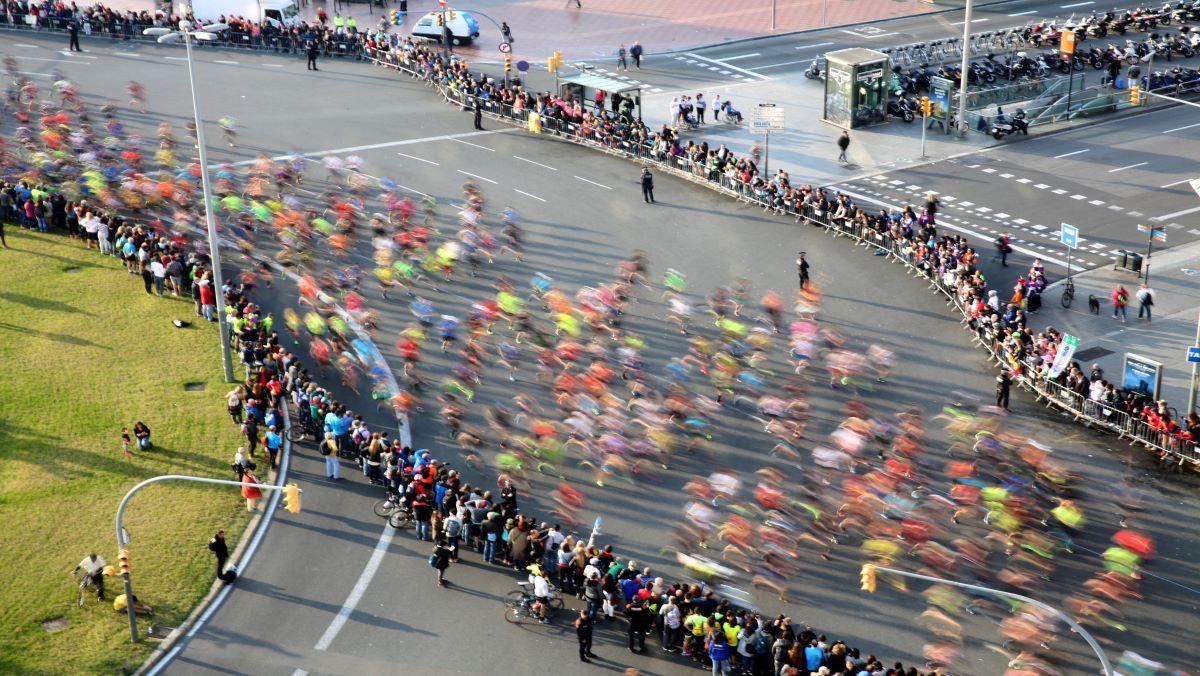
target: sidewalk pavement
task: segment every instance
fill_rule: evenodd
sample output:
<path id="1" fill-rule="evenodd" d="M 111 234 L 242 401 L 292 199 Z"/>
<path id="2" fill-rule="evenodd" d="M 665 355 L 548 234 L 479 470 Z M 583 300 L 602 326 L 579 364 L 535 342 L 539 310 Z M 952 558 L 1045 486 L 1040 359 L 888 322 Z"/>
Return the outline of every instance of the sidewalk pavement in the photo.
<path id="1" fill-rule="evenodd" d="M 1180 418 L 1185 417 L 1192 366 L 1186 361 L 1186 348 L 1194 344 L 1200 307 L 1200 242 L 1153 254 L 1150 269 L 1150 288 L 1154 291 L 1153 321 L 1138 320 L 1136 294 L 1142 280 L 1130 272 L 1109 267 L 1098 268 L 1075 276 L 1075 300 L 1070 309 L 1063 309 L 1059 302 L 1063 281 L 1052 284 L 1043 295 L 1044 302 L 1041 310 L 1033 316 L 1031 328 L 1038 331 L 1048 326 L 1080 338 L 1076 359 L 1086 373 L 1093 364 L 1101 364 L 1107 380 L 1119 386 L 1125 353 L 1130 352 L 1163 364 L 1163 380 L 1160 397 L 1176 409 Z M 1120 283 L 1130 294 L 1127 324 L 1112 318 L 1113 305 L 1110 296 Z M 1088 297 L 1093 294 L 1100 302 L 1100 312 L 1096 316 L 1088 311 Z"/>
<path id="2" fill-rule="evenodd" d="M 683 140 L 707 141 L 714 150 L 723 143 L 738 156 L 747 156 L 755 143 L 762 144 L 763 138 L 750 132 L 748 123 L 752 110 L 760 103 L 772 103 L 784 108 L 786 132 L 771 134 L 767 168 L 773 174 L 779 167 L 787 170 L 793 183 L 825 185 L 850 180 L 859 176 L 912 166 L 921 162 L 921 123 L 919 119 L 909 124 L 899 120 L 851 131 L 850 164 L 842 165 L 837 160 L 839 149 L 835 143 L 842 130 L 822 121 L 824 92 L 822 81 L 806 79 L 801 72 L 807 64 L 796 64 L 794 72 L 768 81 L 741 82 L 722 86 L 711 86 L 701 90 L 709 103 L 708 124 L 680 133 Z M 987 134 L 971 133 L 964 141 L 936 126 L 927 130 L 926 153 L 929 159 L 940 159 L 992 145 L 996 142 Z M 644 122 L 653 130 L 670 121 L 670 102 L 673 97 L 684 94 L 694 97 L 699 91 L 692 89 L 643 94 L 642 109 Z M 731 102 L 746 120 L 740 125 L 712 121 L 712 107 L 717 95 Z"/>
<path id="3" fill-rule="evenodd" d="M 450 0 L 448 7 L 461 7 L 509 24 L 513 35 L 514 57 L 540 63 L 558 49 L 568 60 L 614 56 L 619 45 L 640 41 L 647 53 L 658 53 L 762 36 L 925 13 L 964 5 L 961 0 L 853 0 L 718 0 L 578 0 L 583 7 L 576 7 L 575 0 Z M 468 59 L 498 59 L 499 28 L 480 15 L 480 39 L 470 47 L 456 48 L 456 52 Z M 386 8 L 372 7 L 363 2 L 337 3 L 336 10 L 357 20 L 361 28 L 376 28 L 380 16 L 399 6 L 397 0 L 389 0 Z M 407 24 L 391 28 L 407 34 L 415 20 L 438 7 L 434 0 L 409 0 Z M 318 7 L 324 6 L 331 19 L 335 10 L 335 0 L 297 0 L 303 18 L 314 18 Z M 771 5 L 776 7 L 775 30 L 771 29 Z"/>

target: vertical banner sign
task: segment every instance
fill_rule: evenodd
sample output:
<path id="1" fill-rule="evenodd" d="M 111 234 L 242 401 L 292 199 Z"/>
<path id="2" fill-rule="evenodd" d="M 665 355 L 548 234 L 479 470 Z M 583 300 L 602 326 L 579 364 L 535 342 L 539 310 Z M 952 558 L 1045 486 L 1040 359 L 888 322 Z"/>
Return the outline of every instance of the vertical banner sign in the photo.
<path id="1" fill-rule="evenodd" d="M 1059 376 L 1070 363 L 1079 345 L 1079 339 L 1069 334 L 1065 334 L 1056 354 L 1055 358 L 1046 375 L 1047 378 L 1055 378 Z"/>
<path id="2" fill-rule="evenodd" d="M 1157 400 L 1160 395 L 1163 365 L 1159 362 L 1142 357 L 1132 353 L 1126 353 L 1122 377 L 1122 387 L 1127 391 L 1134 391 Z"/>

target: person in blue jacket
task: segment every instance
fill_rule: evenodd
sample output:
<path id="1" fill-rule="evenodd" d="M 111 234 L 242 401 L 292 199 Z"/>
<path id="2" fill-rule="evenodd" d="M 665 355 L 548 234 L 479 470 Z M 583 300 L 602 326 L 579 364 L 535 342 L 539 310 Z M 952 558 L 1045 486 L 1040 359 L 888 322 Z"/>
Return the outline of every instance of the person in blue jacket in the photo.
<path id="1" fill-rule="evenodd" d="M 731 649 L 723 632 L 718 631 L 714 632 L 709 644 L 708 651 L 709 656 L 712 662 L 712 670 L 713 676 L 723 676 L 730 673 L 730 667 Z"/>

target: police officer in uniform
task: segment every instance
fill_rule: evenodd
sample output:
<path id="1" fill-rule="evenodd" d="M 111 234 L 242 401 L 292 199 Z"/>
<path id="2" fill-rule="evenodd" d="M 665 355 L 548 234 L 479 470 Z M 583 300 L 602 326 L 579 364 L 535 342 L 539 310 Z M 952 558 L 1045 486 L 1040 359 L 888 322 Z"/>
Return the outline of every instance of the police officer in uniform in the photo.
<path id="1" fill-rule="evenodd" d="M 641 176 L 642 195 L 646 203 L 655 203 L 653 192 L 654 186 L 653 177 L 648 167 L 644 167 Z"/>
<path id="2" fill-rule="evenodd" d="M 307 66 L 309 70 L 314 71 L 318 70 L 316 63 L 317 58 L 319 54 L 319 49 L 315 40 L 309 40 L 307 44 Z"/>
<path id="3" fill-rule="evenodd" d="M 597 657 L 591 650 L 592 645 L 593 623 L 586 610 L 581 609 L 575 623 L 576 630 L 579 647 L 579 656 L 581 661 L 586 663 L 591 661 L 587 657 Z"/>
<path id="4" fill-rule="evenodd" d="M 69 51 L 82 51 L 79 41 L 79 24 L 77 20 L 73 19 L 68 23 L 69 39 Z"/>
<path id="5" fill-rule="evenodd" d="M 798 254 L 799 256 L 796 262 L 798 272 L 800 287 L 805 289 L 808 285 L 810 280 L 809 273 L 810 264 L 806 261 L 806 253 L 802 251 Z"/>

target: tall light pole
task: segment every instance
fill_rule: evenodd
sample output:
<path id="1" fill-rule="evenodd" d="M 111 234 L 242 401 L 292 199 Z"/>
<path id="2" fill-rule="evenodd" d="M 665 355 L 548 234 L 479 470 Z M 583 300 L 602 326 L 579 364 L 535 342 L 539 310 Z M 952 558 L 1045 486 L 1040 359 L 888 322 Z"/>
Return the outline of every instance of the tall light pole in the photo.
<path id="1" fill-rule="evenodd" d="M 155 27 L 148 28 L 143 31 L 146 35 L 157 36 L 158 43 L 168 43 L 183 40 L 186 52 L 189 84 L 193 106 L 194 123 L 196 128 L 202 192 L 212 270 L 224 374 L 226 382 L 234 382 L 233 368 L 223 292 L 223 279 L 217 230 L 208 175 L 204 125 L 201 117 L 195 81 L 191 45 L 191 38 L 209 41 L 217 39 L 214 32 L 228 29 L 225 24 L 209 24 L 196 31 L 189 20 L 182 20 L 178 31 Z"/>
<path id="2" fill-rule="evenodd" d="M 962 52 L 958 114 L 958 126 L 960 134 L 965 136 L 968 131 L 968 124 L 966 110 L 970 53 L 970 33 L 972 21 L 973 0 L 966 0 L 962 44 Z"/>

